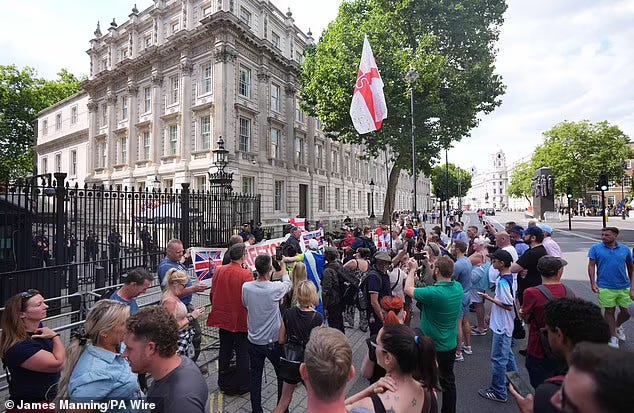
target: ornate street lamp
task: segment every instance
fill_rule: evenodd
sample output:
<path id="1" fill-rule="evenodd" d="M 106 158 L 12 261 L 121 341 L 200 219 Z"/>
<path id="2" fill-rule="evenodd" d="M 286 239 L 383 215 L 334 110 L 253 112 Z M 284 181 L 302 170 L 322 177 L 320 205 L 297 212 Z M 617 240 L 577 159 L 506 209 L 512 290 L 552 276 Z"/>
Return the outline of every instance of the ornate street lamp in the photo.
<path id="1" fill-rule="evenodd" d="M 371 219 L 375 218 L 374 207 L 374 194 L 375 184 L 373 180 L 372 178 L 369 184 L 371 193 L 371 213 L 369 218 Z"/>
<path id="2" fill-rule="evenodd" d="M 154 191 L 157 192 L 159 191 L 161 187 L 161 183 L 159 175 L 155 175 L 154 177 L 154 181 L 152 182 Z"/>
<path id="3" fill-rule="evenodd" d="M 211 189 L 217 193 L 222 194 L 227 194 L 232 192 L 232 187 L 231 185 L 233 177 L 233 173 L 226 172 L 225 169 L 228 164 L 228 155 L 229 151 L 224 147 L 225 143 L 221 136 L 220 136 L 217 142 L 217 148 L 212 151 L 214 158 L 213 166 L 209 169 L 208 174 Z"/>

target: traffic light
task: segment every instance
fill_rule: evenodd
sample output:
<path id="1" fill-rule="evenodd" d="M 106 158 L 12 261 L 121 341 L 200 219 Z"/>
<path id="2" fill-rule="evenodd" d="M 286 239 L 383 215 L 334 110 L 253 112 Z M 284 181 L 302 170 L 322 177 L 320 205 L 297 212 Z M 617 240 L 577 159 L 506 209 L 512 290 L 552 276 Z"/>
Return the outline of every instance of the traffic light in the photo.
<path id="1" fill-rule="evenodd" d="M 604 191 L 608 190 L 609 186 L 608 178 L 606 174 L 601 174 L 597 183 L 597 185 L 596 190 L 600 191 Z"/>
<path id="2" fill-rule="evenodd" d="M 568 186 L 566 191 L 567 197 L 568 199 L 572 199 L 573 197 L 572 188 L 569 186 Z"/>

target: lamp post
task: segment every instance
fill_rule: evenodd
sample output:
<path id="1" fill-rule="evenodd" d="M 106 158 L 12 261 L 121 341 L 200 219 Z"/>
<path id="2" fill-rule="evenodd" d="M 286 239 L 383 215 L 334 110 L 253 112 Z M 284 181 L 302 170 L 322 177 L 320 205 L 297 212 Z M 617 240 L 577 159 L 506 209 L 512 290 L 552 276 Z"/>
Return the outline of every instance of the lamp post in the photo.
<path id="1" fill-rule="evenodd" d="M 374 207 L 374 196 L 375 184 L 372 178 L 369 184 L 371 195 L 371 208 L 370 212 L 371 212 L 369 217 L 370 219 L 374 219 L 375 218 Z"/>
<path id="2" fill-rule="evenodd" d="M 226 172 L 225 169 L 228 164 L 228 160 L 227 160 L 229 151 L 224 146 L 225 143 L 222 137 L 220 136 L 217 142 L 217 148 L 212 151 L 214 158 L 213 166 L 209 170 L 208 175 L 211 189 L 219 194 L 225 195 L 231 193 L 233 189 L 231 185 L 233 177 L 233 173 Z"/>
<path id="3" fill-rule="evenodd" d="M 569 232 L 571 229 L 571 201 L 573 196 L 571 186 L 567 187 L 567 192 L 566 194 L 568 202 L 568 224 Z"/>
<path id="4" fill-rule="evenodd" d="M 152 182 L 154 191 L 157 192 L 160 190 L 161 184 L 161 183 L 159 175 L 155 175 L 154 177 L 154 181 Z"/>
<path id="5" fill-rule="evenodd" d="M 446 190 L 445 188 L 447 205 L 446 212 L 447 210 L 447 215 L 449 215 L 450 206 L 449 205 L 449 197 L 450 199 L 449 192 L 449 178 L 448 157 L 448 149 L 449 148 L 445 147 L 445 158 L 446 166 L 445 164 L 446 180 Z"/>
<path id="6" fill-rule="evenodd" d="M 416 163 L 415 134 L 414 109 L 413 84 L 419 78 L 419 73 L 410 66 L 410 70 L 406 73 L 405 77 L 405 81 L 409 83 L 410 87 L 410 98 L 411 120 L 411 135 L 412 157 L 412 166 L 413 188 L 413 212 L 415 217 L 417 217 L 417 186 Z"/>

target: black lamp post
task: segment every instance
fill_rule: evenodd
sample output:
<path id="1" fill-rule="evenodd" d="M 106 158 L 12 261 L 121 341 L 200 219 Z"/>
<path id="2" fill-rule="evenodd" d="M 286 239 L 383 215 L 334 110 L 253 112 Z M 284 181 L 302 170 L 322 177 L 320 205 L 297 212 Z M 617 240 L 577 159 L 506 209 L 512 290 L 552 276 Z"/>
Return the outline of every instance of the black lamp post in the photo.
<path id="1" fill-rule="evenodd" d="M 227 194 L 231 193 L 233 189 L 231 185 L 233 177 L 233 173 L 226 172 L 225 169 L 228 164 L 228 155 L 229 151 L 224 146 L 225 143 L 221 136 L 220 136 L 217 142 L 217 148 L 211 151 L 214 155 L 214 161 L 215 171 L 213 166 L 208 173 L 210 186 L 213 191 L 219 194 Z"/>
<path id="2" fill-rule="evenodd" d="M 161 182 L 159 178 L 159 175 L 155 175 L 153 183 L 153 189 L 156 193 L 157 192 L 159 191 L 161 186 Z"/>
<path id="3" fill-rule="evenodd" d="M 568 202 L 568 225 L 570 231 L 571 229 L 571 201 L 573 196 L 571 187 L 567 187 L 567 192 L 566 194 Z"/>
<path id="4" fill-rule="evenodd" d="M 375 184 L 372 178 L 369 184 L 371 195 L 371 207 L 370 212 L 371 212 L 369 217 L 370 219 L 374 219 L 375 218 L 374 207 L 374 194 Z"/>

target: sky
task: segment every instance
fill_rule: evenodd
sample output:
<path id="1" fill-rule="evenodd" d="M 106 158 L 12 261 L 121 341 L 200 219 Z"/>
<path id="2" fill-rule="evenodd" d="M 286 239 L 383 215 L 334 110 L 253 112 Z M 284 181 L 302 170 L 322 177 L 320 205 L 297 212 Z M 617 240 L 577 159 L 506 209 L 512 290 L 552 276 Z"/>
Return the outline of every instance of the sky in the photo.
<path id="1" fill-rule="evenodd" d="M 480 125 L 449 150 L 449 160 L 465 169 L 475 166 L 479 171 L 488 170 L 493 152 L 503 150 L 509 163 L 528 157 L 543 140 L 542 133 L 564 120 L 575 121 L 586 119 L 592 122 L 606 121 L 618 126 L 629 136 L 634 137 L 634 54 L 631 49 L 634 39 L 634 0 L 509 0 L 498 44 L 497 70 L 507 87 L 502 103 L 493 113 L 480 116 Z M 62 67 L 79 76 L 89 72 L 89 59 L 86 53 L 98 20 L 104 33 L 114 17 L 119 24 L 127 20 L 135 1 L 120 0 L 0 0 L 0 64 L 15 64 L 20 67 L 31 66 L 44 78 L 53 78 Z M 290 7 L 297 26 L 306 33 L 310 27 L 316 40 L 328 23 L 336 17 L 340 0 L 271 0 L 280 10 L 285 11 Z M 137 7 L 142 11 L 154 3 L 149 0 L 138 0 Z"/>

